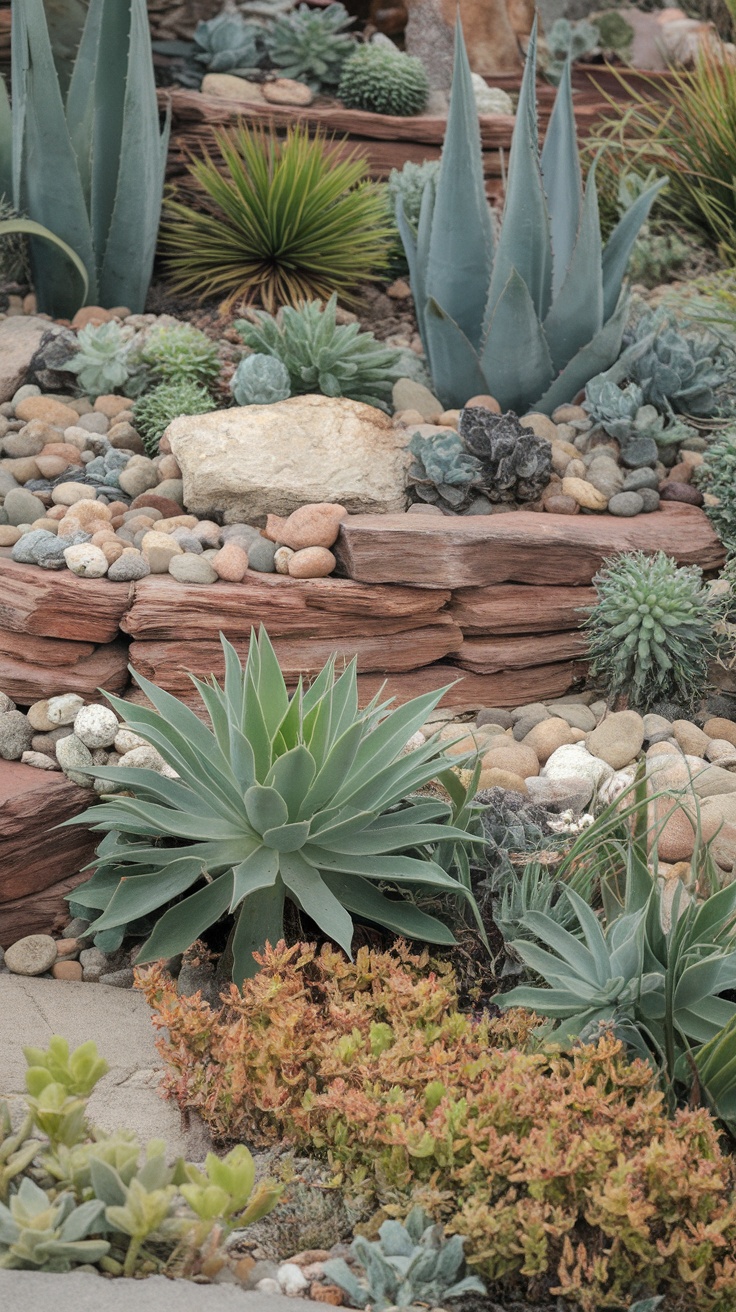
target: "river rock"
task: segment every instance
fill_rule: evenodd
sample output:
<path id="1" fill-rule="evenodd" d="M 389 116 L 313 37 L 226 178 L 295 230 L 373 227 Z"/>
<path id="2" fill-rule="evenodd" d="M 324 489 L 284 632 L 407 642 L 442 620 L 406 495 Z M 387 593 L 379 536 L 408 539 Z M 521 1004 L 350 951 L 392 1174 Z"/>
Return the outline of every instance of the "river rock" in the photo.
<path id="1" fill-rule="evenodd" d="M 27 976 L 39 976 L 50 970 L 56 960 L 57 949 L 55 940 L 50 935 L 34 934 L 20 939 L 5 950 L 5 965 L 11 973 Z"/>
<path id="2" fill-rule="evenodd" d="M 594 788 L 598 787 L 613 775 L 613 769 L 607 762 L 591 754 L 582 742 L 559 747 L 550 757 L 541 770 L 542 776 L 552 780 L 575 778 L 589 781 Z"/>
<path id="3" fill-rule="evenodd" d="M 120 726 L 114 711 L 109 707 L 98 704 L 91 704 L 81 708 L 74 720 L 74 733 L 89 750 L 113 746 L 114 742 Z"/>
<path id="4" fill-rule="evenodd" d="M 286 546 L 296 551 L 311 547 L 331 548 L 338 537 L 341 522 L 348 514 L 343 506 L 327 503 L 301 506 L 287 518 L 269 514 L 264 532 L 265 537 L 272 541 Z"/>
<path id="5" fill-rule="evenodd" d="M 633 760 L 641 749 L 644 739 L 644 728 L 642 717 L 633 711 L 622 711 L 607 716 L 589 735 L 586 741 L 586 747 L 591 754 L 603 760 L 615 770 L 621 769 Z"/>
<path id="6" fill-rule="evenodd" d="M 201 518 L 221 513 L 226 522 L 265 520 L 267 513 L 286 515 L 307 503 L 330 502 L 344 506 L 349 512 L 392 513 L 404 511 L 409 434 L 395 427 L 387 415 L 373 407 L 349 399 L 307 395 L 268 405 L 254 405 L 174 420 L 165 433 L 183 475 L 185 505 Z"/>
<path id="7" fill-rule="evenodd" d="M 10 710 L 0 715 L 0 758 L 7 760 L 20 760 L 24 752 L 29 749 L 35 731 L 25 715 L 20 710 Z"/>

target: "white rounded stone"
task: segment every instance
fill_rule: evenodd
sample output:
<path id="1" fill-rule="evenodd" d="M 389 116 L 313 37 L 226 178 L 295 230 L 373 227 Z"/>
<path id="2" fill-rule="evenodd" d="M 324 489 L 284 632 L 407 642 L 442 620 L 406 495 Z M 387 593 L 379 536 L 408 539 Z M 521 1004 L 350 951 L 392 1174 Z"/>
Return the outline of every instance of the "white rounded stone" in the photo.
<path id="1" fill-rule="evenodd" d="M 92 704 L 81 708 L 74 721 L 74 733 L 89 750 L 109 747 L 113 745 L 119 728 L 119 723 L 115 714 L 110 707 L 99 704 Z"/>

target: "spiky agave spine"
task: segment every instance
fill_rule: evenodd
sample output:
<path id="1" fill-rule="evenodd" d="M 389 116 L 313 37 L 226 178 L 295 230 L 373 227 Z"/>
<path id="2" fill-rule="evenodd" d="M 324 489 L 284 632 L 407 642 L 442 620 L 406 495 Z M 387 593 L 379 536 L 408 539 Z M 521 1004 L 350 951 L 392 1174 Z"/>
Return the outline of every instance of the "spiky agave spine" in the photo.
<path id="1" fill-rule="evenodd" d="M 594 580 L 598 598 L 583 626 L 588 630 L 591 675 L 602 680 L 611 699 L 626 691 L 630 707 L 645 711 L 657 700 L 670 699 L 690 710 L 707 688 L 709 662 L 717 653 L 719 643 L 713 628 L 718 616 L 717 605 L 703 585 L 701 572 L 696 566 L 679 566 L 662 551 L 653 557 L 637 551 L 607 562 Z"/>
<path id="2" fill-rule="evenodd" d="M 423 113 L 429 94 L 429 82 L 425 67 L 419 59 L 384 45 L 370 44 L 359 48 L 344 64 L 337 95 L 347 107 L 382 114 L 398 116 L 411 116 Z"/>

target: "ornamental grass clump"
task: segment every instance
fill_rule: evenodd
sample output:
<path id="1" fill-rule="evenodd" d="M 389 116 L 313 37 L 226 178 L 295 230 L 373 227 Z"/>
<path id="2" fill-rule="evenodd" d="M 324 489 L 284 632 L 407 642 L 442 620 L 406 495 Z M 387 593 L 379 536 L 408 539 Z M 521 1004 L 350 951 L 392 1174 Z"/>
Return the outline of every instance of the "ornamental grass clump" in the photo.
<path id="1" fill-rule="evenodd" d="M 379 277 L 387 266 L 387 250 L 393 231 L 387 217 L 383 188 L 369 181 L 365 161 L 357 151 L 343 152 L 339 144 L 299 126 L 291 127 L 283 139 L 262 130 L 244 127 L 215 133 L 215 153 L 191 161 L 188 169 L 199 193 L 196 207 L 175 189 L 166 207 L 161 240 L 174 293 L 222 297 L 227 305 L 259 299 L 267 311 L 312 298 L 327 298 L 334 292 L 349 297 L 359 283 Z"/>
<path id="2" fill-rule="evenodd" d="M 125 788 L 84 814 L 84 822 L 106 835 L 98 849 L 93 877 L 74 891 L 73 906 L 101 912 L 90 928 L 98 947 L 121 942 L 126 931 L 148 936 L 136 960 L 147 963 L 182 952 L 219 921 L 230 916 L 233 979 L 239 984 L 256 969 L 253 953 L 282 937 L 286 902 L 308 916 L 324 934 L 350 953 L 355 916 L 418 940 L 452 945 L 455 936 L 445 921 L 420 909 L 415 900 L 421 892 L 444 900 L 446 919 L 458 918 L 462 902 L 479 918 L 463 861 L 454 854 L 475 841 L 461 821 L 467 807 L 464 793 L 455 807 L 433 797 L 414 795 L 451 766 L 436 737 L 405 753 L 405 746 L 444 694 L 442 688 L 391 710 L 376 697 L 360 710 L 355 660 L 337 677 L 334 658 L 306 690 L 301 681 L 290 697 L 269 638 L 252 632 L 245 667 L 223 636 L 224 685 L 192 678 L 212 727 L 207 727 L 189 707 L 138 674 L 136 678 L 154 710 L 108 698 L 130 728 L 157 749 L 178 776 L 175 781 L 149 770 L 95 767 L 95 773 Z"/>
<path id="3" fill-rule="evenodd" d="M 626 692 L 630 707 L 646 712 L 658 700 L 672 701 L 691 709 L 707 690 L 709 661 L 717 655 L 718 641 L 713 627 L 719 618 L 718 605 L 702 582 L 702 571 L 694 566 L 679 566 L 663 552 L 651 557 L 640 551 L 610 559 L 594 580 L 598 598 L 583 624 L 588 634 L 592 678 L 601 680 L 611 700 Z"/>
<path id="4" fill-rule="evenodd" d="M 176 984 L 160 965 L 137 976 L 165 1034 L 158 1043 L 167 1065 L 166 1087 L 182 1108 L 197 1108 L 217 1136 L 276 1142 L 287 1136 L 296 1149 L 328 1157 L 338 1184 L 403 1219 L 417 1204 L 464 1239 L 470 1267 L 489 1284 L 491 1297 L 546 1303 L 558 1296 L 586 1312 L 628 1307 L 638 1298 L 663 1294 L 670 1312 L 721 1312 L 736 1305 L 736 1173 L 708 1110 L 687 1108 L 669 1119 L 656 1073 L 648 1062 L 627 1060 L 621 1040 L 611 1033 L 565 1052 L 543 1048 L 533 1037 L 539 1018 L 516 1008 L 496 1018 L 460 1012 L 453 970 L 401 948 L 383 953 L 361 948 L 352 964 L 334 949 L 280 944 L 260 954 L 261 971 L 239 991 L 232 986 L 219 1008 L 176 994 Z"/>

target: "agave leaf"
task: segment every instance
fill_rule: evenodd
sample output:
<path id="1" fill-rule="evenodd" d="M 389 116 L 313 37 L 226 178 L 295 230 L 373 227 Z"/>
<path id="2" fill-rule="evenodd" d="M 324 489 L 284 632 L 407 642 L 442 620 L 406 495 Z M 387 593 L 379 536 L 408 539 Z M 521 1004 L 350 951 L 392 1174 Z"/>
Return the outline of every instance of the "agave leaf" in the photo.
<path id="1" fill-rule="evenodd" d="M 29 219 L 19 218 L 0 222 L 0 236 L 17 233 L 27 235 L 52 244 L 57 247 L 74 266 L 79 276 L 82 288 L 81 297 L 86 300 L 89 289 L 89 279 L 86 268 L 75 251 L 64 241 L 42 225 Z"/>
<path id="2" fill-rule="evenodd" d="M 502 225 L 496 249 L 485 315 L 485 334 L 514 269 L 526 285 L 537 317 L 542 322 L 549 311 L 552 292 L 552 249 L 549 218 L 538 154 L 536 91 L 536 21 L 527 53 L 509 160 L 508 175 Z M 516 341 L 525 341 L 522 332 L 515 333 Z"/>
<path id="3" fill-rule="evenodd" d="M 167 910 L 157 922 L 151 934 L 144 944 L 137 959 L 138 964 L 148 964 L 160 959 L 175 956 L 183 952 L 226 912 L 232 900 L 233 888 L 233 875 L 229 873 L 221 876 Z"/>
<path id="4" fill-rule="evenodd" d="M 431 367 L 434 391 L 447 408 L 460 408 L 470 396 L 484 392 L 486 385 L 475 348 L 456 322 L 433 297 L 429 297 L 424 307 L 425 345 L 428 360 Z"/>
<path id="5" fill-rule="evenodd" d="M 552 279 L 552 301 L 557 296 L 568 274 L 582 219 L 582 180 L 572 97 L 571 62 L 568 58 L 559 84 L 541 155 L 540 165 L 550 218 L 551 239 L 553 256 Z"/>
<path id="6" fill-rule="evenodd" d="M 284 883 L 305 913 L 311 917 L 322 931 L 340 946 L 350 957 L 354 929 L 351 916 L 325 883 L 316 869 L 298 852 L 282 852 L 280 859 L 281 875 Z"/>
<path id="7" fill-rule="evenodd" d="M 590 343 L 584 346 L 562 371 L 543 395 L 532 405 L 533 409 L 549 415 L 560 405 L 565 404 L 581 390 L 591 378 L 607 369 L 615 360 L 619 353 L 628 311 L 627 297 L 623 296 L 614 314 Z"/>
<path id="8" fill-rule="evenodd" d="M 481 366 L 486 382 L 486 390 L 494 395 L 504 411 L 510 409 L 523 412 L 525 398 L 532 392 L 545 391 L 555 375 L 547 341 L 526 284 L 518 272 L 512 268 L 502 293 L 498 297 L 489 325 L 481 356 Z M 519 341 L 524 341 L 524 352 L 519 351 Z"/>
<path id="9" fill-rule="evenodd" d="M 274 788 L 256 784 L 247 790 L 244 796 L 244 804 L 248 820 L 259 835 L 276 826 L 284 825 L 288 819 L 288 811 L 286 802 L 280 793 Z"/>
<path id="10" fill-rule="evenodd" d="M 163 134 L 159 132 L 156 95 L 146 1 L 130 0 L 129 41 L 126 34 L 121 50 L 116 48 L 116 33 L 108 20 L 105 24 L 106 41 L 100 60 L 101 75 L 111 80 L 110 69 L 120 65 L 120 90 L 124 92 L 124 106 L 114 121 L 111 112 L 101 137 L 101 150 L 108 151 L 112 139 L 119 163 L 114 188 L 105 189 L 104 175 L 113 171 L 95 168 L 95 177 L 101 179 L 96 195 L 93 190 L 93 219 L 99 263 L 99 290 L 104 303 L 124 303 L 135 312 L 143 312 L 153 266 L 161 207 L 170 122 L 168 110 Z M 118 0 L 107 0 L 116 10 L 123 7 Z M 98 242 L 104 233 L 104 246 Z"/>
<path id="11" fill-rule="evenodd" d="M 667 176 L 660 178 L 649 188 L 639 196 L 622 217 L 611 234 L 603 252 L 602 263 L 604 297 L 603 312 L 604 320 L 609 319 L 614 312 L 620 297 L 622 284 L 632 249 L 642 225 L 646 221 L 652 206 L 658 194 L 668 182 Z"/>
<path id="12" fill-rule="evenodd" d="M 723 990 L 734 986 L 734 967 L 736 963 L 736 955 L 730 954 L 724 958 L 719 954 L 693 962 L 685 967 L 680 976 L 675 987 L 674 998 L 675 1015 L 679 1014 L 680 1009 L 685 1009 Z"/>
<path id="13" fill-rule="evenodd" d="M 306 746 L 299 744 L 278 757 L 274 762 L 266 778 L 266 785 L 277 790 L 286 802 L 289 822 L 296 820 L 305 797 L 315 779 L 316 769 L 314 758 Z"/>
<path id="14" fill-rule="evenodd" d="M 426 297 L 440 306 L 471 344 L 480 342 L 485 307 L 485 294 L 493 264 L 493 235 L 491 217 L 485 191 L 479 121 L 459 12 L 455 32 L 454 68 L 449 113 L 434 201 L 425 277 Z M 432 351 L 433 366 L 439 366 L 439 357 Z"/>
<path id="15" fill-rule="evenodd" d="M 304 848 L 304 856 L 312 864 L 324 870 L 357 875 L 390 883 L 413 883 L 447 889 L 453 892 L 465 892 L 458 883 L 434 862 L 404 855 L 380 856 L 365 856 L 334 853 L 310 843 Z"/>
<path id="16" fill-rule="evenodd" d="M 12 138 L 13 128 L 12 113 L 7 88 L 4 77 L 0 76 L 0 197 L 5 197 L 8 201 L 12 201 L 13 191 L 13 169 Z"/>
<path id="17" fill-rule="evenodd" d="M 279 873 L 279 860 L 278 853 L 270 848 L 258 847 L 233 869 L 233 893 L 229 910 L 231 914 L 243 900 L 258 892 L 272 888 L 275 884 Z"/>
<path id="18" fill-rule="evenodd" d="M 340 784 L 351 776 L 356 755 L 363 733 L 362 723 L 358 721 L 349 727 L 334 744 L 307 793 L 300 809 L 299 818 L 305 818 L 318 812 L 328 800 L 335 806 L 340 802 Z"/>
<path id="19" fill-rule="evenodd" d="M 451 946 L 456 940 L 449 927 L 436 918 L 421 910 L 411 902 L 390 899 L 373 886 L 367 879 L 333 872 L 321 871 L 323 881 L 339 899 L 349 912 L 407 938 Z"/>
<path id="20" fill-rule="evenodd" d="M 549 347 L 555 372 L 560 370 L 593 340 L 603 326 L 603 285 L 601 267 L 601 248 L 600 225 L 595 177 L 595 165 L 589 172 L 580 227 L 570 259 L 568 271 L 544 322 L 544 334 Z"/>
<path id="21" fill-rule="evenodd" d="M 392 760 L 422 724 L 448 690 L 446 686 L 435 691 L 423 695 L 392 711 L 379 726 L 363 739 L 356 753 L 350 777 L 345 779 L 343 786 L 337 789 L 334 796 L 334 804 L 338 805 L 348 800 L 368 782 L 385 760 Z"/>
<path id="22" fill-rule="evenodd" d="M 257 686 L 258 699 L 262 709 L 269 738 L 273 740 L 285 715 L 289 708 L 289 699 L 283 675 L 267 632 L 261 627 L 258 637 L 258 646 L 259 658 Z"/>
<path id="23" fill-rule="evenodd" d="M 573 968 L 588 983 L 595 986 L 605 983 L 607 973 L 603 962 L 577 938 L 549 916 L 540 912 L 528 911 L 522 919 L 523 925 L 533 933 L 534 937 L 547 944 L 559 957 L 561 962 Z"/>
<path id="24" fill-rule="evenodd" d="M 253 957 L 253 953 L 262 950 L 264 944 L 269 943 L 274 947 L 283 936 L 283 921 L 285 889 L 282 879 L 278 876 L 273 886 L 256 890 L 246 895 L 237 920 L 231 944 L 233 955 L 233 980 L 238 984 L 257 973 L 258 966 Z"/>
<path id="25" fill-rule="evenodd" d="M 132 919 L 140 919 L 186 891 L 203 875 L 203 867 L 201 862 L 191 858 L 170 862 L 166 869 L 152 874 L 143 874 L 121 879 L 102 916 L 94 922 L 93 933 L 129 924 Z"/>
<path id="26" fill-rule="evenodd" d="M 42 0 L 28 0 L 22 5 L 15 5 L 19 20 L 12 36 L 21 42 L 20 64 L 21 80 L 14 83 L 22 124 L 22 138 L 14 137 L 14 150 L 19 151 L 21 162 L 15 208 L 33 215 L 36 222 L 51 231 L 75 251 L 87 270 L 90 296 L 96 300 L 98 295 L 91 230 L 79 173 L 64 113 L 64 109 L 45 19 Z M 39 309 L 58 315 L 73 314 L 79 306 L 79 290 L 76 271 L 46 244 L 32 239 L 31 250 L 34 282 L 38 289 Z M 48 166 L 43 168 L 30 166 L 33 160 L 45 160 Z"/>

